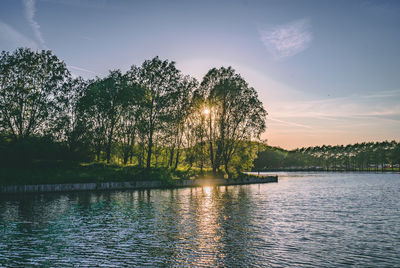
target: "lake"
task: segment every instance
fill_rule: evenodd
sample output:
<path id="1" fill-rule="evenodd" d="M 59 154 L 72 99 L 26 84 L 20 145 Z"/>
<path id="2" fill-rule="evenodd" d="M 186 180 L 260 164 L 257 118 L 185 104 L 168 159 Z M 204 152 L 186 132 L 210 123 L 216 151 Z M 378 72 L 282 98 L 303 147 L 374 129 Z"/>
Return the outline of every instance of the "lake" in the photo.
<path id="1" fill-rule="evenodd" d="M 0 266 L 84 266 L 202 266 L 257 267 L 302 266 L 306 267 L 365 266 L 377 267 L 400 266 L 400 174 L 360 173 L 309 173 L 303 172 L 279 173 L 279 183 L 161 190 L 41 194 L 0 198 Z"/>

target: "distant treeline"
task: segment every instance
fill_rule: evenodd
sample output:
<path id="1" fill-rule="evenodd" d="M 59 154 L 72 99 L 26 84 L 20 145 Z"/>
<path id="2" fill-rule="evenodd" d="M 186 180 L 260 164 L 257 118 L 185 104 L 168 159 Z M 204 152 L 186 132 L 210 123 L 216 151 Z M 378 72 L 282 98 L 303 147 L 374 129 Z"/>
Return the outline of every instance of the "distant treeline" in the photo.
<path id="1" fill-rule="evenodd" d="M 96 161 L 110 163 L 130 164 L 142 167 L 167 167 L 175 170 L 180 164 L 186 168 L 210 169 L 214 172 L 223 171 L 229 175 L 250 167 L 256 154 L 257 146 L 251 140 L 257 139 L 264 130 L 266 113 L 255 89 L 249 86 L 245 80 L 230 67 L 209 70 L 201 82 L 189 76 L 182 74 L 176 67 L 174 61 L 162 60 L 157 57 L 144 61 L 141 66 L 132 66 L 125 74 L 119 70 L 111 70 L 107 77 L 88 80 L 72 77 L 64 62 L 60 60 L 50 51 L 33 51 L 27 48 L 20 48 L 12 52 L 2 51 L 0 58 L 0 165 L 44 165 L 56 162 L 69 162 Z"/>
<path id="2" fill-rule="evenodd" d="M 277 147 L 271 147 L 267 146 L 258 153 L 258 157 L 254 163 L 254 170 L 316 170 L 339 171 L 368 171 L 399 170 L 400 160 L 400 143 L 393 141 L 385 141 L 383 142 L 374 142 L 350 144 L 345 146 L 341 145 L 332 146 L 328 145 L 302 148 L 288 151 Z"/>

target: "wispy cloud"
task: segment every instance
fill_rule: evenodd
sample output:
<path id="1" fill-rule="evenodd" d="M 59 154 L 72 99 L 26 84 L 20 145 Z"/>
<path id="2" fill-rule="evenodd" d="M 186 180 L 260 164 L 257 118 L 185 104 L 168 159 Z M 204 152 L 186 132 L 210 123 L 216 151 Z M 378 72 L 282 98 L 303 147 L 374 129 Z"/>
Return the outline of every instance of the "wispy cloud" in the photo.
<path id="1" fill-rule="evenodd" d="M 40 26 L 36 21 L 34 18 L 35 16 L 36 11 L 35 6 L 35 1 L 33 0 L 24 0 L 23 3 L 24 3 L 25 15 L 26 20 L 28 21 L 34 33 L 35 37 L 38 41 L 43 49 L 48 49 L 42 36 L 42 34 L 40 30 Z"/>
<path id="2" fill-rule="evenodd" d="M 310 30 L 311 26 L 309 19 L 302 19 L 286 24 L 273 27 L 266 29 L 259 30 L 260 37 L 265 46 L 273 56 L 276 59 L 281 59 L 293 56 L 301 52 L 307 48 L 310 44 L 313 38 L 312 34 Z"/>
<path id="3" fill-rule="evenodd" d="M 0 38 L 1 44 L 8 44 L 10 48 L 21 47 L 29 47 L 33 49 L 37 49 L 38 47 L 37 43 L 34 41 L 28 38 L 9 25 L 0 21 Z"/>
<path id="4" fill-rule="evenodd" d="M 393 101 L 387 100 L 381 101 L 382 96 L 390 92 L 382 92 L 382 95 L 369 95 L 371 98 L 347 97 L 341 98 L 325 99 L 305 101 L 290 101 L 284 104 L 277 106 L 270 107 L 270 115 L 275 121 L 296 122 L 300 128 L 304 125 L 327 128 L 336 128 L 341 126 L 345 126 L 349 128 L 355 128 L 354 123 L 362 121 L 368 121 L 370 125 L 376 124 L 393 123 L 399 124 L 400 118 L 400 105 Z M 391 95 L 387 94 L 387 99 L 391 99 Z M 297 125 L 291 124 L 295 127 Z"/>
<path id="5" fill-rule="evenodd" d="M 287 121 L 281 120 L 274 118 L 269 117 L 268 120 L 273 121 L 289 126 L 294 126 L 303 128 L 312 129 L 312 127 L 307 125 L 301 124 L 296 123 Z"/>
<path id="6" fill-rule="evenodd" d="M 116 9 L 117 7 L 117 3 L 114 3 L 117 1 L 112 1 L 112 5 L 109 5 L 108 0 L 43 0 L 41 1 L 48 2 L 54 4 L 58 4 L 71 6 L 83 8 L 105 9 Z"/>
<path id="7" fill-rule="evenodd" d="M 364 98 L 379 98 L 396 97 L 400 97 L 400 90 L 393 90 L 389 91 L 385 91 L 377 92 L 376 94 L 361 96 Z"/>
<path id="8" fill-rule="evenodd" d="M 68 65 L 69 68 L 75 70 L 84 72 L 92 74 L 99 75 L 99 74 L 93 71 L 83 68 L 71 65 Z"/>

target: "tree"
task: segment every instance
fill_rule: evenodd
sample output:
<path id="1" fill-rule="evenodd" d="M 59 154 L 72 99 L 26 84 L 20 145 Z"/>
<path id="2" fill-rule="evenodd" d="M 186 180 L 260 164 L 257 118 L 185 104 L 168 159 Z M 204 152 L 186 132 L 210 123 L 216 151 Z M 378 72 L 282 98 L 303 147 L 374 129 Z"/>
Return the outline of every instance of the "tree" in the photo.
<path id="1" fill-rule="evenodd" d="M 143 120 L 143 124 L 140 130 L 144 132 L 142 136 L 146 138 L 147 148 L 147 154 L 146 167 L 150 167 L 151 163 L 153 148 L 155 140 L 157 134 L 161 134 L 166 123 L 168 123 L 170 118 L 169 115 L 170 108 L 174 102 L 173 96 L 177 89 L 180 77 L 180 73 L 175 66 L 175 62 L 163 61 L 156 57 L 151 60 L 146 60 L 141 67 L 132 66 L 130 70 L 127 74 L 128 79 L 132 82 L 139 84 L 143 87 L 145 91 L 143 103 L 143 112 L 141 118 Z"/>
<path id="2" fill-rule="evenodd" d="M 173 106 L 172 104 L 170 111 L 171 118 L 170 123 L 171 129 L 171 133 L 173 137 L 171 154 L 170 157 L 169 166 L 173 165 L 174 152 L 176 148 L 175 162 L 173 168 L 176 169 L 179 163 L 181 147 L 183 143 L 183 140 L 185 132 L 185 128 L 191 128 L 195 126 L 189 123 L 189 115 L 193 110 L 192 106 L 193 94 L 194 90 L 199 86 L 197 80 L 189 76 L 183 76 L 179 81 L 177 89 L 170 98 L 174 100 Z"/>
<path id="3" fill-rule="evenodd" d="M 129 158 L 132 165 L 132 158 L 134 154 L 134 148 L 137 135 L 141 123 L 140 121 L 143 111 L 143 104 L 144 90 L 141 86 L 134 82 L 130 81 L 125 73 L 124 79 L 126 83 L 125 86 L 125 90 L 124 109 L 122 110 L 118 124 L 117 135 L 117 139 L 119 143 L 122 153 L 123 163 L 127 164 Z"/>
<path id="4" fill-rule="evenodd" d="M 128 85 L 126 79 L 119 70 L 111 71 L 109 75 L 103 79 L 98 78 L 90 83 L 85 93 L 80 102 L 80 108 L 85 118 L 85 123 L 91 134 L 92 140 L 96 149 L 97 160 L 100 160 L 100 154 L 103 145 L 105 147 L 106 159 L 107 163 L 110 163 L 113 144 L 116 138 L 116 134 L 119 130 L 121 123 L 126 123 L 126 121 L 122 120 L 124 115 L 127 116 L 127 111 L 135 100 L 135 93 L 131 86 Z"/>
<path id="5" fill-rule="evenodd" d="M 207 165 L 207 152 L 206 141 L 207 129 L 206 123 L 207 113 L 205 113 L 206 109 L 203 96 L 200 96 L 198 90 L 195 90 L 191 99 L 190 108 L 188 115 L 185 120 L 184 136 L 185 156 L 185 161 L 189 166 L 190 170 L 195 163 L 200 167 L 200 172 L 203 172 L 203 168 Z"/>
<path id="6" fill-rule="evenodd" d="M 205 76 L 200 86 L 201 95 L 205 96 L 205 101 L 208 107 L 208 129 L 209 135 L 208 135 L 210 150 L 209 150 L 212 167 L 214 172 L 220 167 L 222 161 L 226 172 L 230 177 L 229 165 L 233 155 L 236 153 L 239 145 L 242 141 L 254 138 L 258 138 L 265 129 L 265 119 L 267 114 L 254 88 L 248 86 L 246 81 L 230 67 L 226 68 L 222 67 L 220 69 L 212 68 Z"/>
<path id="7" fill-rule="evenodd" d="M 258 170 L 274 169 L 278 169 L 282 167 L 283 161 L 286 155 L 280 150 L 276 148 L 270 147 L 266 147 L 266 148 L 258 153 L 258 156 L 256 160 L 255 158 L 254 165 L 255 169 Z"/>
<path id="8" fill-rule="evenodd" d="M 80 77 L 68 80 L 68 90 L 65 95 L 66 101 L 64 102 L 63 115 L 58 121 L 58 126 L 53 135 L 57 135 L 57 139 L 65 142 L 68 148 L 71 157 L 76 157 L 76 153 L 80 153 L 80 157 L 85 159 L 89 159 L 90 155 L 88 149 L 87 142 L 84 138 L 87 130 L 85 125 L 82 122 L 82 115 L 80 112 L 78 104 L 83 96 L 88 85 L 88 82 L 84 80 Z"/>
<path id="9" fill-rule="evenodd" d="M 11 53 L 3 51 L 0 57 L 0 120 L 1 128 L 15 140 L 20 140 L 35 134 L 39 134 L 52 133 L 62 112 L 63 102 L 68 101 L 65 97 L 67 91 L 66 82 L 70 76 L 65 64 L 49 51 L 43 50 L 39 52 L 35 52 L 28 48 L 20 48 Z"/>

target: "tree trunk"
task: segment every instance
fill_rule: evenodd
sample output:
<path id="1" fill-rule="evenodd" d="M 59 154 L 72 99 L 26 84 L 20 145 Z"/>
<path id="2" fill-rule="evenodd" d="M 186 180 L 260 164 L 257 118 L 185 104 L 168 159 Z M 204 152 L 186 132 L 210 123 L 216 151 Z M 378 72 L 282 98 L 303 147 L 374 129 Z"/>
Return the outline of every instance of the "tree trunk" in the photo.
<path id="1" fill-rule="evenodd" d="M 139 145 L 138 160 L 138 165 L 141 167 L 143 167 L 144 155 L 143 143 L 140 143 Z"/>
<path id="2" fill-rule="evenodd" d="M 100 162 L 100 158 L 101 152 L 100 148 L 97 148 L 96 157 L 97 157 L 97 161 Z"/>
<path id="3" fill-rule="evenodd" d="M 153 131 L 151 128 L 150 132 L 149 143 L 148 147 L 147 156 L 146 167 L 149 168 L 150 168 L 151 163 L 151 159 L 153 143 Z"/>
<path id="4" fill-rule="evenodd" d="M 176 157 L 176 159 L 174 169 L 177 169 L 179 162 L 180 153 L 180 149 L 178 145 L 178 147 Z"/>
<path id="5" fill-rule="evenodd" d="M 158 168 L 158 162 L 159 154 L 157 149 L 154 153 L 155 159 L 155 167 Z"/>
<path id="6" fill-rule="evenodd" d="M 108 165 L 110 163 L 111 153 L 111 141 L 112 137 L 110 134 L 110 136 L 107 143 L 106 152 L 106 159 Z"/>
<path id="7" fill-rule="evenodd" d="M 110 163 L 111 151 L 111 146 L 108 142 L 106 149 L 106 159 L 108 165 Z"/>
<path id="8" fill-rule="evenodd" d="M 209 133 L 210 137 L 209 141 L 210 151 L 210 159 L 213 172 L 214 173 L 216 173 L 216 167 L 214 161 L 214 152 L 213 148 L 212 133 L 212 126 L 211 115 L 211 111 L 209 114 Z"/>
<path id="9" fill-rule="evenodd" d="M 170 154 L 168 163 L 168 167 L 171 167 L 173 163 L 174 153 L 174 148 L 173 146 L 170 150 Z"/>
<path id="10" fill-rule="evenodd" d="M 225 172 L 227 173 L 228 177 L 229 180 L 231 177 L 231 175 L 229 171 L 228 163 L 226 160 L 224 164 L 225 168 Z"/>

